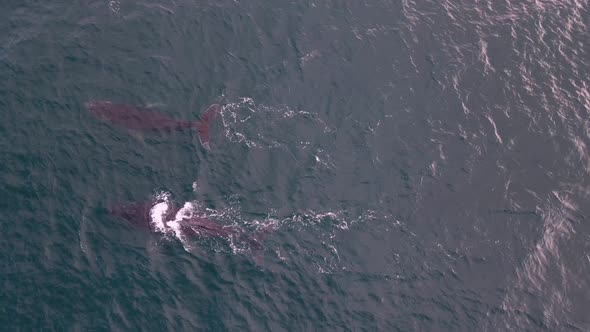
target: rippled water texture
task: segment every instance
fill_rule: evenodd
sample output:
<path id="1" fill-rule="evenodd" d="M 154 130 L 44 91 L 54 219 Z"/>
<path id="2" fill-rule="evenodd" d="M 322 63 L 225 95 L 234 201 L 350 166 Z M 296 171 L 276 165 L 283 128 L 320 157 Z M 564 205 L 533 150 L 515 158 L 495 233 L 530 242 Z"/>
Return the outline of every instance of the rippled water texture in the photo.
<path id="1" fill-rule="evenodd" d="M 6 330 L 232 330 L 535 331 L 589 331 L 590 215 L 590 81 L 590 5 L 587 0 L 459 1 L 408 0 L 268 1 L 18 1 L 8 0 L 0 12 L 0 235 L 0 288 L 0 322 Z M 223 106 L 211 128 L 211 151 L 204 150 L 195 131 L 139 131 L 118 127 L 91 114 L 83 105 L 92 99 L 141 106 L 179 121 L 196 121 L 211 103 Z M 222 226 L 255 235 L 248 241 L 217 231 L 185 241 L 177 236 L 183 214 L 196 212 Z M 112 207 L 134 202 L 153 202 L 142 216 L 153 226 L 141 228 L 110 213 Z M 171 204 L 185 208 L 171 219 L 162 218 Z"/>

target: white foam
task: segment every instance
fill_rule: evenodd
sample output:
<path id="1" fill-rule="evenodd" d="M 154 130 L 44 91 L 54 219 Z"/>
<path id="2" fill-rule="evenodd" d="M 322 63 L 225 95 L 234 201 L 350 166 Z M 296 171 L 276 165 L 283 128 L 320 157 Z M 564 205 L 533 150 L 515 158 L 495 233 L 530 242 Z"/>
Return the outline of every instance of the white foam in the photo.
<path id="1" fill-rule="evenodd" d="M 120 0 L 111 0 L 108 5 L 112 12 L 116 14 L 118 14 L 119 13 L 121 4 L 120 5 Z"/>
<path id="2" fill-rule="evenodd" d="M 181 231 L 180 224 L 178 220 L 173 220 L 175 221 L 171 221 L 167 222 L 167 225 L 174 234 L 181 242 L 181 243 L 185 244 L 184 238 Z"/>
<path id="3" fill-rule="evenodd" d="M 174 218 L 174 220 L 166 221 L 166 226 L 169 231 L 173 233 L 176 238 L 182 243 L 184 248 L 188 251 L 190 248 L 190 246 L 181 230 L 181 226 L 180 222 L 185 219 L 190 219 L 194 215 L 195 211 L 195 205 L 190 202 L 185 202 L 184 206 L 180 209 L 179 209 Z"/>
<path id="4" fill-rule="evenodd" d="M 189 219 L 194 215 L 195 211 L 195 205 L 191 202 L 185 202 L 184 206 L 176 212 L 175 221 L 179 221 L 185 219 Z"/>
<path id="5" fill-rule="evenodd" d="M 156 204 L 150 209 L 151 224 L 154 230 L 162 233 L 166 233 L 166 223 L 164 219 L 167 211 L 168 211 L 169 205 L 167 201 L 163 201 Z"/>

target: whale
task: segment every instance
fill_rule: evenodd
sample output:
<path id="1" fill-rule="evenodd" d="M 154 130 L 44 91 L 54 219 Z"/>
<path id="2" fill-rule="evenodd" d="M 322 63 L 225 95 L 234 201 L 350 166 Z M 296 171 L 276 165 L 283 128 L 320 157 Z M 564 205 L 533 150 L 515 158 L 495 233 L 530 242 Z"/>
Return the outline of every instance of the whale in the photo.
<path id="1" fill-rule="evenodd" d="M 250 233 L 244 229 L 237 226 L 229 225 L 224 225 L 201 213 L 186 213 L 180 208 L 171 202 L 164 203 L 160 202 L 148 201 L 150 202 L 134 202 L 112 205 L 108 207 L 108 212 L 118 219 L 126 222 L 136 228 L 148 230 L 153 233 L 163 233 L 174 232 L 178 237 L 195 238 L 204 238 L 202 237 L 224 239 L 229 241 L 235 240 L 245 243 L 252 252 L 257 253 L 254 257 L 256 263 L 260 266 L 261 260 L 260 253 L 263 249 L 262 243 L 267 235 L 275 228 L 271 225 L 263 226 L 257 231 Z M 165 208 L 158 211 L 161 224 L 156 223 L 154 219 L 154 211 L 160 204 L 164 204 Z"/>
<path id="2" fill-rule="evenodd" d="M 210 150 L 210 131 L 212 122 L 221 109 L 220 105 L 213 104 L 203 113 L 198 121 L 189 121 L 177 120 L 160 113 L 141 106 L 135 106 L 108 101 L 92 100 L 84 103 L 85 108 L 92 114 L 98 118 L 119 127 L 125 128 L 136 131 L 179 131 L 192 129 L 197 130 L 201 144 L 206 150 Z"/>

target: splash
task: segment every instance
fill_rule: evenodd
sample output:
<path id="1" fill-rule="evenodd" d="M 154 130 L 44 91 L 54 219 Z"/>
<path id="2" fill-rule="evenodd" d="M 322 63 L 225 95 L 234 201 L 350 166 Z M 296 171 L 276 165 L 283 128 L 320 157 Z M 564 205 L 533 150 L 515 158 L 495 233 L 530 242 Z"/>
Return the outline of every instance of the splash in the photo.
<path id="1" fill-rule="evenodd" d="M 166 233 L 166 225 L 165 216 L 169 208 L 168 202 L 161 202 L 154 205 L 150 211 L 151 223 L 153 229 L 158 232 L 162 233 Z"/>
<path id="2" fill-rule="evenodd" d="M 121 4 L 120 5 L 120 0 L 110 0 L 108 4 L 109 9 L 114 13 L 117 14 L 119 13 Z"/>
<path id="3" fill-rule="evenodd" d="M 227 197 L 227 204 L 221 209 L 212 209 L 204 207 L 197 201 L 187 201 L 177 210 L 169 192 L 163 191 L 155 194 L 153 198 L 154 204 L 150 210 L 150 223 L 152 230 L 161 235 L 163 241 L 177 241 L 181 243 L 185 251 L 190 252 L 196 248 L 206 248 L 211 251 L 235 254 L 250 254 L 261 249 L 255 242 L 264 241 L 264 246 L 266 251 L 275 255 L 277 261 L 288 262 L 294 255 L 304 255 L 307 262 L 316 267 L 319 273 L 332 273 L 337 270 L 346 268 L 339 252 L 338 234 L 344 231 L 348 231 L 353 225 L 371 222 L 377 220 L 386 221 L 393 218 L 368 209 L 359 213 L 354 213 L 345 209 L 325 210 L 307 210 L 282 217 L 276 215 L 277 211 L 270 209 L 262 218 L 250 218 L 242 211 L 240 195 L 234 195 Z M 311 233 L 315 243 L 322 244 L 299 253 L 291 253 L 282 249 L 280 245 L 275 245 L 266 239 L 266 235 L 281 229 L 285 229 L 294 232 L 302 232 Z M 193 218 L 213 219 L 215 223 L 231 229 L 242 230 L 236 233 L 230 232 L 222 236 L 187 236 L 186 225 L 182 221 Z M 396 221 L 396 225 L 401 226 L 400 222 Z M 196 181 L 192 184 L 196 187 Z"/>
<path id="4" fill-rule="evenodd" d="M 166 223 L 165 218 L 167 213 L 169 209 L 169 203 L 171 195 L 169 192 L 163 191 L 159 191 L 154 196 L 154 200 L 156 203 L 150 210 L 150 224 L 152 229 L 157 232 L 162 233 L 166 233 Z"/>
<path id="5" fill-rule="evenodd" d="M 174 220 L 168 221 L 166 225 L 171 232 L 182 244 L 185 251 L 189 252 L 192 247 L 191 243 L 181 231 L 180 221 L 186 218 L 190 218 L 194 216 L 196 212 L 196 208 L 194 204 L 190 202 L 185 202 L 183 207 L 177 211 Z"/>

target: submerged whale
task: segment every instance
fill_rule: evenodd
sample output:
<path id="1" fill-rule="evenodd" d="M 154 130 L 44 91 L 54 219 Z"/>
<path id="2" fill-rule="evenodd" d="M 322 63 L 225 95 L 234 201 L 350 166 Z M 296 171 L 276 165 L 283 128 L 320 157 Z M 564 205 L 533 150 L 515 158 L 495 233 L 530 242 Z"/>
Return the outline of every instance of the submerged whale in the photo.
<path id="1" fill-rule="evenodd" d="M 108 101 L 88 101 L 83 104 L 92 114 L 101 119 L 118 126 L 133 130 L 152 131 L 178 131 L 188 129 L 197 129 L 201 143 L 205 149 L 210 150 L 210 128 L 213 120 L 221 108 L 219 104 L 213 104 L 204 112 L 199 121 L 187 121 L 177 120 L 157 112 L 141 107 L 115 103 Z"/>
<path id="2" fill-rule="evenodd" d="M 135 202 L 115 205 L 108 208 L 110 214 L 118 218 L 126 221 L 139 228 L 147 229 L 155 233 L 173 233 L 182 240 L 182 238 L 195 238 L 203 237 L 220 238 L 228 240 L 236 240 L 246 244 L 254 252 L 259 252 L 253 257 L 259 266 L 261 261 L 260 252 L 263 249 L 262 242 L 267 234 L 273 230 L 273 226 L 266 226 L 251 234 L 239 227 L 235 226 L 222 225 L 209 217 L 197 211 L 186 211 L 185 206 L 181 209 L 169 202 Z"/>

